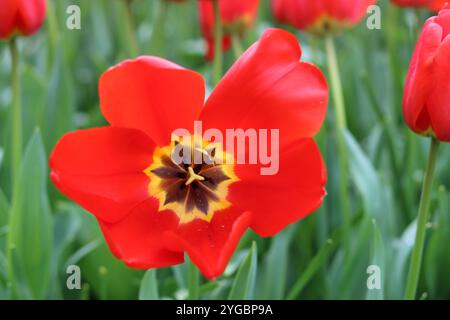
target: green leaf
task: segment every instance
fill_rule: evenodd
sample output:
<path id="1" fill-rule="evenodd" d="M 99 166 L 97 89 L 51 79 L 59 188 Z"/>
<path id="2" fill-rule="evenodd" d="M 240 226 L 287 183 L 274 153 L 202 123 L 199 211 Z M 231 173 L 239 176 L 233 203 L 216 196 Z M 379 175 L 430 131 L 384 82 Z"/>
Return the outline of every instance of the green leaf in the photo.
<path id="1" fill-rule="evenodd" d="M 386 288 L 385 293 L 386 299 L 403 299 L 406 280 L 409 266 L 408 264 L 411 252 L 415 242 L 416 226 L 416 221 L 414 220 L 402 233 L 401 237 L 393 240 L 391 245 L 392 247 L 387 247 L 388 251 L 387 268 L 390 272 L 385 273 L 385 282 Z"/>
<path id="2" fill-rule="evenodd" d="M 5 251 L 5 241 L 9 228 L 8 224 L 9 220 L 9 216 L 10 206 L 6 197 L 1 189 L 0 190 L 0 253 L 4 253 Z M 6 269 L 1 270 L 5 272 Z"/>
<path id="3" fill-rule="evenodd" d="M 142 279 L 139 291 L 139 300 L 155 300 L 159 299 L 158 289 L 158 285 L 156 273 L 156 269 L 149 269 L 151 270 L 147 270 Z"/>
<path id="4" fill-rule="evenodd" d="M 239 268 L 228 297 L 229 300 L 235 300 L 252 299 L 254 294 L 255 281 L 256 277 L 257 267 L 257 249 L 256 242 L 253 242 L 251 249 L 247 256 Z"/>
<path id="5" fill-rule="evenodd" d="M 10 208 L 10 206 L 7 199 L 2 190 L 0 188 L 0 228 L 4 227 L 8 222 L 8 215 Z M 4 248 L 2 247 L 0 247 L 0 250 Z M 0 236 L 1 238 L 1 233 Z"/>
<path id="6" fill-rule="evenodd" d="M 8 272 L 15 296 L 19 298 L 42 299 L 46 298 L 50 278 L 52 250 L 53 223 L 47 196 L 47 161 L 40 133 L 37 129 L 29 142 L 23 158 L 18 179 L 15 183 L 14 194 L 11 208 L 9 230 L 7 241 Z"/>
<path id="7" fill-rule="evenodd" d="M 45 117 L 43 120 L 43 134 L 46 148 L 53 147 L 59 138 L 64 134 L 74 128 L 74 107 L 75 98 L 72 83 L 72 79 L 62 56 L 62 52 L 61 50 L 57 52 L 49 84 L 47 103 L 47 107 L 45 111 Z"/>
<path id="8" fill-rule="evenodd" d="M 4 152 L 3 148 L 0 147 L 0 168 L 2 165 L 4 156 Z"/>
<path id="9" fill-rule="evenodd" d="M 355 184 L 363 199 L 365 213 L 372 218 L 376 219 L 380 224 L 380 228 L 384 236 L 385 235 L 390 235 L 394 227 L 394 223 L 391 206 L 386 193 L 387 186 L 383 185 L 373 165 L 368 157 L 350 132 L 346 130 L 345 136 L 349 158 L 351 176 Z"/>
<path id="10" fill-rule="evenodd" d="M 25 65 L 21 79 L 22 79 L 22 92 L 21 97 L 22 101 L 23 135 L 23 140 L 28 141 L 34 133 L 34 129 L 37 127 L 43 128 L 42 124 L 46 103 L 46 99 L 48 88 L 45 78 L 43 79 L 39 71 L 28 65 Z"/>
<path id="11" fill-rule="evenodd" d="M 379 289 L 376 288 L 368 289 L 366 297 L 367 300 L 384 300 L 384 280 L 387 273 L 385 261 L 385 253 L 383 240 L 379 229 L 377 225 L 375 220 L 372 220 L 372 228 L 373 236 L 371 244 L 371 267 L 379 268 L 376 270 L 371 269 L 371 272 L 375 272 L 380 271 L 380 274 L 374 274 L 371 276 L 380 276 L 381 288 Z"/>
<path id="12" fill-rule="evenodd" d="M 144 272 L 128 267 L 120 260 L 114 257 L 104 240 L 102 240 L 101 245 L 92 250 L 80 260 L 78 264 L 82 271 L 83 280 L 89 285 L 91 294 L 96 298 L 104 300 L 109 299 L 134 299 L 138 296 L 139 284 Z M 98 239 L 103 239 L 97 220 L 91 215 L 80 209 L 80 216 L 82 219 L 82 226 L 80 230 L 79 240 L 84 247 L 84 250 L 93 248 L 85 245 L 90 243 L 93 247 L 92 241 Z"/>
<path id="13" fill-rule="evenodd" d="M 293 228 L 283 231 L 275 237 L 272 240 L 271 246 L 265 259 L 265 263 L 262 270 L 259 273 L 258 278 L 256 295 L 257 299 L 282 299 L 285 292 L 287 278 L 289 247 L 293 232 Z"/>
<path id="14" fill-rule="evenodd" d="M 323 246 L 309 263 L 298 279 L 295 282 L 286 299 L 290 300 L 295 299 L 301 293 L 304 288 L 320 269 L 320 267 L 326 263 L 328 258 L 330 254 L 334 249 L 336 245 L 336 241 L 329 239 Z"/>

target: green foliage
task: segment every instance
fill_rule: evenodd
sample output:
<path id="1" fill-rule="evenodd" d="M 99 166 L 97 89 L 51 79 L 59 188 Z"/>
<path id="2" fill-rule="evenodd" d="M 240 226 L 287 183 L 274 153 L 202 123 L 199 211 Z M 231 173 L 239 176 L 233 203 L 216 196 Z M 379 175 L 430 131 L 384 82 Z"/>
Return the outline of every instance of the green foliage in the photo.
<path id="1" fill-rule="evenodd" d="M 235 278 L 229 294 L 228 299 L 233 300 L 252 299 L 254 295 L 255 282 L 257 269 L 257 247 L 256 242 L 253 242 L 250 250 L 247 256 L 241 264 L 239 268 Z"/>
<path id="2" fill-rule="evenodd" d="M 152 270 L 147 270 L 142 279 L 140 286 L 139 295 L 139 299 L 142 300 L 157 300 L 159 297 L 158 292 L 158 288 L 157 273 L 156 269 L 150 269 Z"/>
<path id="3" fill-rule="evenodd" d="M 49 201 L 46 193 L 47 179 L 47 158 L 45 154 L 40 132 L 36 130 L 29 142 L 21 164 L 20 173 L 15 184 L 9 222 L 9 229 L 7 241 L 8 275 L 13 287 L 13 296 L 23 299 L 42 299 L 47 297 L 47 291 L 49 287 L 52 255 L 52 239 L 53 221 L 50 210 Z"/>

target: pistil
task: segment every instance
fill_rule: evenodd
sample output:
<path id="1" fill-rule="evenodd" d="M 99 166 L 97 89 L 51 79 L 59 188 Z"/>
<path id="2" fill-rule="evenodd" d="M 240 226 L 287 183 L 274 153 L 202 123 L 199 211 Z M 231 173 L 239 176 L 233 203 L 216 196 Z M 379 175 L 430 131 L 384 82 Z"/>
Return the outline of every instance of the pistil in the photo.
<path id="1" fill-rule="evenodd" d="M 202 181 L 206 179 L 202 176 L 195 173 L 193 167 L 189 167 L 188 170 L 189 177 L 185 184 L 185 185 L 189 185 L 195 181 Z"/>

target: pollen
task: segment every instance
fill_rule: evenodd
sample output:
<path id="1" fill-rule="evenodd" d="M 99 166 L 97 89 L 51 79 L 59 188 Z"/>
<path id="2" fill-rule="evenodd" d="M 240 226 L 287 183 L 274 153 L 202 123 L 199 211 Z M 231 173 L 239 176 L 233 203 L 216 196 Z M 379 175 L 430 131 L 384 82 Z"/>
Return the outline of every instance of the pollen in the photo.
<path id="1" fill-rule="evenodd" d="M 144 171 L 150 180 L 148 190 L 149 194 L 159 200 L 159 211 L 172 210 L 180 219 L 180 223 L 187 223 L 199 218 L 210 223 L 215 212 L 225 209 L 231 205 L 227 199 L 228 189 L 231 184 L 239 180 L 234 172 L 233 165 L 224 163 L 226 159 L 230 159 L 231 155 L 223 151 L 221 145 L 206 142 L 200 139 L 200 144 L 194 139 L 181 142 L 176 141 L 167 146 L 156 148 L 153 155 L 153 163 Z"/>

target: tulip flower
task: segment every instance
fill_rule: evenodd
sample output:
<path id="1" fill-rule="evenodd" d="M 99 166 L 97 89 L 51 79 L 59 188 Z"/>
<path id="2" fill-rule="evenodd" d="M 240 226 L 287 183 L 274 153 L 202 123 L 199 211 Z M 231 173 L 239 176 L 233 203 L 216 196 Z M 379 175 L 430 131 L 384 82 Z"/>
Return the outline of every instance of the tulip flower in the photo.
<path id="1" fill-rule="evenodd" d="M 430 9 L 432 11 L 438 12 L 445 4 L 449 0 L 391 0 L 393 3 L 399 6 L 404 7 L 416 7 L 421 8 L 421 7 Z"/>
<path id="2" fill-rule="evenodd" d="M 410 65 L 406 81 L 403 100 L 403 112 L 406 123 L 415 132 L 421 135 L 431 137 L 431 144 L 427 167 L 424 178 L 417 222 L 416 238 L 410 265 L 405 296 L 406 299 L 415 299 L 422 261 L 423 252 L 430 200 L 430 196 L 433 179 L 433 175 L 438 151 L 439 141 L 450 142 L 450 93 L 449 89 L 450 79 L 450 7 L 447 5 L 435 16 L 428 19 L 424 25 L 416 46 Z"/>
<path id="3" fill-rule="evenodd" d="M 439 12 L 438 16 L 432 17 L 425 23 L 414 52 L 409 69 L 404 91 L 403 106 L 403 110 L 404 118 L 409 127 L 415 132 L 422 135 L 436 137 L 438 140 L 450 142 L 450 97 L 448 90 L 450 67 L 449 63 L 450 51 L 450 9 L 447 7 Z"/>
<path id="4" fill-rule="evenodd" d="M 333 32 L 338 32 L 344 29 L 355 25 L 359 23 L 365 15 L 368 7 L 376 2 L 376 0 L 317 0 L 313 1 L 309 0 L 272 0 L 272 10 L 275 17 L 280 22 L 290 24 L 299 29 L 313 33 L 326 35 Z"/>
<path id="5" fill-rule="evenodd" d="M 218 0 L 220 15 L 223 31 L 222 46 L 222 50 L 225 51 L 230 48 L 232 39 L 232 37 L 241 37 L 252 25 L 256 17 L 259 4 L 259 0 L 248 0 L 244 1 L 240 0 Z M 201 29 L 206 41 L 207 47 L 206 59 L 213 60 L 215 51 L 214 44 L 215 35 L 214 34 L 215 19 L 214 14 L 213 1 L 199 1 L 199 12 Z"/>
<path id="6" fill-rule="evenodd" d="M 391 0 L 393 3 L 399 6 L 406 7 L 427 7 L 431 5 L 435 0 Z"/>
<path id="7" fill-rule="evenodd" d="M 431 11 L 437 12 L 442 9 L 447 2 L 449 2 L 449 0 L 433 0 L 429 6 L 428 6 Z"/>
<path id="8" fill-rule="evenodd" d="M 206 277 L 214 278 L 222 274 L 243 233 L 250 227 L 260 236 L 272 236 L 288 225 L 308 215 L 320 206 L 325 195 L 326 169 L 320 153 L 312 137 L 319 131 L 325 117 L 328 93 L 326 80 L 320 70 L 311 64 L 299 61 L 302 52 L 294 36 L 284 30 L 270 29 L 234 64 L 209 97 L 204 106 L 205 83 L 200 75 L 161 58 L 147 56 L 125 61 L 105 72 L 98 83 L 101 109 L 110 126 L 72 132 L 62 137 L 50 156 L 51 179 L 59 190 L 96 216 L 106 240 L 113 254 L 131 267 L 144 269 L 172 266 L 183 262 L 185 251 Z M 260 175 L 261 164 L 200 163 L 194 166 L 173 161 L 172 153 L 178 145 L 171 137 L 175 129 L 184 128 L 191 130 L 195 120 L 201 121 L 205 130 L 213 128 L 221 132 L 238 126 L 243 129 L 279 129 L 279 172 L 274 175 Z M 205 154 L 206 150 L 195 147 L 194 154 Z"/>
<path id="9" fill-rule="evenodd" d="M 0 39 L 8 39 L 17 34 L 28 36 L 39 30 L 45 18 L 46 8 L 46 0 L 0 0 Z"/>

